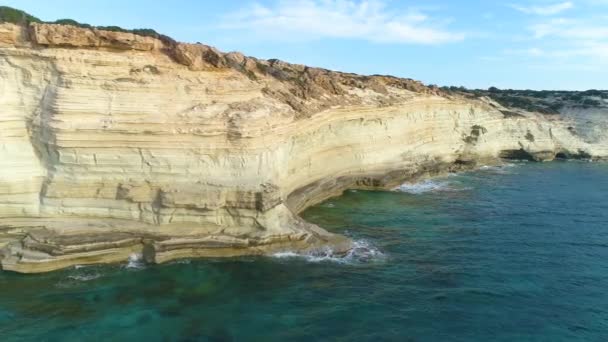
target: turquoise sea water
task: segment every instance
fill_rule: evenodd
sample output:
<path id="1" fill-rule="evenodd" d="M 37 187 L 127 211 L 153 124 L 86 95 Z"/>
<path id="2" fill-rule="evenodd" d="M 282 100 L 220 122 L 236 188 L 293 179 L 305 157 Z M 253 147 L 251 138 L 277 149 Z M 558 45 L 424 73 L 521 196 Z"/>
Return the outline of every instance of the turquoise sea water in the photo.
<path id="1" fill-rule="evenodd" d="M 275 257 L 228 260 L 191 260 L 156 266 L 128 265 L 82 267 L 48 274 L 24 276 L 0 271 L 0 335 L 2 341 L 80 341 L 85 340 L 176 341 L 306 341 L 325 340 L 348 341 L 608 341 L 608 164 L 557 162 L 541 164 L 525 163 L 461 174 L 406 186 L 395 192 L 352 191 L 306 211 L 304 217 L 332 231 L 348 234 L 358 242 L 358 250 L 346 258 L 302 257 L 284 254 Z"/>

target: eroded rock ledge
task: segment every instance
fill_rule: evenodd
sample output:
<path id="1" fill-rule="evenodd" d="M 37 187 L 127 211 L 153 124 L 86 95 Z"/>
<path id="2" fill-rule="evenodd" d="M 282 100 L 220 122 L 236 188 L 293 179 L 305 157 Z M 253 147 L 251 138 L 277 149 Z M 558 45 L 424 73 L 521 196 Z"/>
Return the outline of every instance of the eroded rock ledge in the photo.
<path id="1" fill-rule="evenodd" d="M 164 262 L 178 258 L 259 255 L 288 250 L 305 252 L 329 247 L 338 252 L 348 250 L 351 241 L 299 219 L 298 212 L 348 188 L 390 188 L 408 179 L 490 163 L 504 157 L 549 160 L 558 157 L 606 158 L 608 146 L 605 136 L 588 135 L 572 116 L 558 117 L 520 111 L 516 113 L 486 98 L 474 100 L 444 93 L 411 80 L 385 76 L 361 76 L 290 64 L 276 60 L 260 60 L 237 53 L 223 53 L 205 45 L 180 43 L 125 33 L 47 24 L 24 26 L 0 24 L 0 38 L 0 262 L 2 269 L 20 272 L 45 272 L 73 265 L 124 261 L 133 253 L 142 253 L 148 262 Z"/>

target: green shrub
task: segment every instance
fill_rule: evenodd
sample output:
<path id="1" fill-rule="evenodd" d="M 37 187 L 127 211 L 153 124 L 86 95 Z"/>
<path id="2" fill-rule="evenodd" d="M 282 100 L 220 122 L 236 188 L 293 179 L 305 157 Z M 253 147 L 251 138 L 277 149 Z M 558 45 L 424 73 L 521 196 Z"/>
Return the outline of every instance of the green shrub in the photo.
<path id="1" fill-rule="evenodd" d="M 123 27 L 115 26 L 97 26 L 96 28 L 100 30 L 110 31 L 115 32 L 127 32 L 128 30 L 121 28 Z"/>
<path id="2" fill-rule="evenodd" d="M 598 90 L 592 89 L 590 90 L 585 91 L 582 93 L 586 96 L 601 96 L 602 94 L 602 92 Z"/>
<path id="3" fill-rule="evenodd" d="M 84 28 L 92 28 L 92 26 L 88 24 L 83 24 L 71 19 L 61 19 L 53 22 L 53 24 L 67 25 L 79 27 Z"/>
<path id="4" fill-rule="evenodd" d="M 493 93 L 499 93 L 500 91 L 501 90 L 496 87 L 493 86 L 488 88 L 488 92 Z"/>
<path id="5" fill-rule="evenodd" d="M 549 104 L 548 108 L 551 110 L 556 113 L 559 113 L 559 110 L 563 108 L 564 104 L 563 103 L 555 102 L 556 103 Z"/>
<path id="6" fill-rule="evenodd" d="M 0 6 L 0 22 L 7 22 L 11 23 L 18 24 L 33 22 L 43 22 L 38 18 L 33 16 L 23 11 L 6 6 Z"/>
<path id="7" fill-rule="evenodd" d="M 141 36 L 145 36 L 157 38 L 162 35 L 158 33 L 155 30 L 147 28 L 143 28 L 145 29 L 136 29 L 130 30 L 131 33 L 136 34 Z"/>
<path id="8" fill-rule="evenodd" d="M 588 107 L 600 106 L 602 104 L 598 101 L 593 99 L 587 98 L 583 100 L 582 103 L 583 106 Z"/>
<path id="9" fill-rule="evenodd" d="M 68 25 L 83 28 L 87 28 L 89 29 L 94 28 L 107 31 L 131 33 L 138 35 L 150 37 L 159 39 L 166 43 L 172 44 L 176 43 L 173 39 L 167 36 L 160 34 L 153 29 L 143 28 L 129 30 L 118 26 L 97 26 L 97 27 L 71 19 L 61 19 L 51 22 L 45 22 L 23 11 L 5 6 L 0 6 L 0 22 L 8 22 L 18 24 L 41 23 L 55 24 Z"/>

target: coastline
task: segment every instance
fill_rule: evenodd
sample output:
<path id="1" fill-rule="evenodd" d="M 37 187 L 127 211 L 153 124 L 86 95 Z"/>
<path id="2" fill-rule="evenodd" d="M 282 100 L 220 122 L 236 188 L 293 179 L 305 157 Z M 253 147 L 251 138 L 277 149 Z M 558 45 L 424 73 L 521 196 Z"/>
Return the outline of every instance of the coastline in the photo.
<path id="1" fill-rule="evenodd" d="M 362 76 L 221 52 L 201 44 L 171 43 L 169 53 L 163 40 L 124 33 L 48 24 L 17 25 L 0 23 L 0 71 L 7 81 L 0 102 L 6 113 L 0 120 L 0 159 L 7 162 L 0 172 L 0 268 L 25 273 L 50 271 L 79 264 L 124 262 L 132 253 L 141 253 L 148 262 L 159 263 L 185 257 L 222 257 L 269 254 L 286 251 L 306 253 L 331 246 L 335 253 L 345 253 L 352 242 L 348 238 L 330 233 L 298 217 L 304 209 L 350 189 L 389 189 L 410 180 L 497 162 L 501 157 L 548 161 L 558 156 L 599 158 L 608 156 L 608 139 L 598 134 L 585 134 L 590 125 L 576 126 L 575 119 L 518 110 L 517 114 L 489 98 L 471 98 L 425 86 L 416 81 L 388 76 Z"/>
<path id="2" fill-rule="evenodd" d="M 63 252 L 41 262 L 34 259 L 30 260 L 26 258 L 14 259 L 5 256 L 2 260 L 2 270 L 20 273 L 44 273 L 66 268 L 88 265 L 127 263 L 136 255 L 144 262 L 150 264 L 161 264 L 183 259 L 202 258 L 228 258 L 244 256 L 267 256 L 282 253 L 301 255 L 329 254 L 338 256 L 347 254 L 353 247 L 353 241 L 347 237 L 326 232 L 321 228 L 305 221 L 298 216 L 298 223 L 304 225 L 318 235 L 303 235 L 274 238 L 268 238 L 264 241 L 224 241 L 212 236 L 196 236 L 159 234 L 160 232 L 143 231 L 154 227 L 137 227 L 142 231 L 138 237 L 136 230 L 132 228 L 119 240 L 104 241 L 106 237 L 119 238 L 111 235 L 102 236 L 86 233 L 71 238 L 77 240 L 78 248 L 70 248 L 69 244 L 62 246 L 56 244 L 42 245 L 42 239 L 30 234 L 24 240 L 40 240 L 35 242 L 25 241 L 23 248 L 40 248 L 47 251 L 53 246 Z M 445 164 L 441 167 L 433 168 L 426 167 L 407 177 L 395 175 L 400 173 L 391 172 L 377 178 L 370 176 L 364 177 L 364 181 L 336 179 L 332 182 L 337 187 L 330 188 L 324 187 L 328 182 L 315 183 L 320 191 L 313 191 L 317 196 L 304 199 L 305 206 L 288 198 L 287 203 L 296 206 L 298 214 L 310 207 L 332 198 L 341 196 L 345 190 L 359 190 L 389 191 L 406 182 L 414 183 L 456 172 L 474 171 L 481 167 L 505 165 L 506 161 L 499 159 L 487 159 L 481 164 Z M 89 239 L 96 241 L 83 246 L 82 242 Z M 303 188 L 310 192 L 310 185 Z M 367 185 L 370 181 L 376 185 Z M 297 198 L 301 198 L 301 190 Z"/>

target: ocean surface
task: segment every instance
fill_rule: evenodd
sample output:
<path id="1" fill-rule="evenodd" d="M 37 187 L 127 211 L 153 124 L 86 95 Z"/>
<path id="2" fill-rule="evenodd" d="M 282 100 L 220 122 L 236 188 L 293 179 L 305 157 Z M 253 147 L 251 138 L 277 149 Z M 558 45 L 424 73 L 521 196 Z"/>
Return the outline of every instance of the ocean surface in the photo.
<path id="1" fill-rule="evenodd" d="M 303 217 L 334 232 L 347 234 L 357 241 L 357 249 L 343 258 L 325 254 L 301 257 L 287 252 L 270 257 L 223 260 L 186 260 L 158 266 L 143 266 L 136 258 L 123 265 L 79 267 L 48 274 L 24 275 L 0 272 L 0 341 L 5 341 L 249 341 L 608 341 L 608 164 L 577 162 L 547 163 L 517 163 L 405 185 L 393 192 L 350 191 L 306 211 Z"/>

